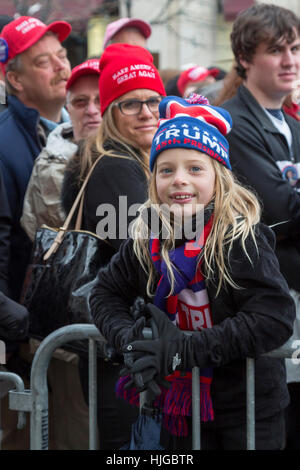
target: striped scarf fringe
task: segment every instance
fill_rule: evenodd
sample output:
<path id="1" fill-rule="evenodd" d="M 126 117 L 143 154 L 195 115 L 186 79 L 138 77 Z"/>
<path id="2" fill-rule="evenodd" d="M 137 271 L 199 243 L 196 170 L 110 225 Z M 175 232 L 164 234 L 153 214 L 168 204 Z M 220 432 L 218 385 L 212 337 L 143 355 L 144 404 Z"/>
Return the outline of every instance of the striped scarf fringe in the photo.
<path id="1" fill-rule="evenodd" d="M 183 437 L 187 436 L 188 428 L 185 416 L 192 416 L 192 404 L 191 379 L 189 375 L 186 377 L 174 378 L 170 389 L 161 388 L 162 393 L 154 400 L 153 405 L 155 408 L 159 409 L 162 415 L 162 424 L 171 434 Z M 201 421 L 205 422 L 213 420 L 213 410 L 210 395 L 210 384 L 200 380 L 200 413 Z M 116 393 L 117 397 L 122 398 L 132 405 L 139 406 L 139 394 L 136 389 L 132 389 L 124 390 L 124 387 L 131 377 L 127 376 L 121 378 L 118 382 L 116 388 Z"/>

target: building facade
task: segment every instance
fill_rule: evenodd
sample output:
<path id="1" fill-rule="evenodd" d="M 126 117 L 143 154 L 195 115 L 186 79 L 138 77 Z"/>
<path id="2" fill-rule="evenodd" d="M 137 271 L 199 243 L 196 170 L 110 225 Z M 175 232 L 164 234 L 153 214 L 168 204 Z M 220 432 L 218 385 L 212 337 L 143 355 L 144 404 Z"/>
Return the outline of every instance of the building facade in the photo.
<path id="1" fill-rule="evenodd" d="M 130 16 L 144 19 L 150 22 L 153 32 L 148 41 L 148 47 L 158 58 L 159 69 L 181 69 L 190 64 L 202 65 L 206 67 L 211 66 L 218 66 L 228 71 L 232 64 L 232 56 L 230 44 L 230 35 L 233 22 L 237 14 L 255 3 L 262 3 L 251 0 L 132 0 L 119 0 L 121 16 L 127 16 L 130 5 Z M 264 3 L 271 3 L 288 8 L 300 16 L 300 0 L 264 0 Z"/>

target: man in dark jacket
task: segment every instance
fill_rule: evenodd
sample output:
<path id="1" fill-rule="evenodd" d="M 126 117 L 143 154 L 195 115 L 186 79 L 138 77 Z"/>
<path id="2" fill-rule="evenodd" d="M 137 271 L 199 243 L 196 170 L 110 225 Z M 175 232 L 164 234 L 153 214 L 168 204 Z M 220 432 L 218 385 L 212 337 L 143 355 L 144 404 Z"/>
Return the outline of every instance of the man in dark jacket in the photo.
<path id="1" fill-rule="evenodd" d="M 292 91 L 299 75 L 300 63 L 300 19 L 289 10 L 272 5 L 260 4 L 250 8 L 239 15 L 234 24 L 231 38 L 237 73 L 244 81 L 238 89 L 236 96 L 223 105 L 231 114 L 233 121 L 233 127 L 228 139 L 233 170 L 241 181 L 255 190 L 262 203 L 263 211 L 263 221 L 274 229 L 277 239 L 276 253 L 278 257 L 281 270 L 289 285 L 291 294 L 299 306 L 300 296 L 300 180 L 300 125 L 297 121 L 283 112 L 282 107 L 284 100 Z M 300 367 L 287 360 L 288 382 L 300 380 Z M 291 406 L 297 404 L 292 395 Z M 294 335 L 298 336 L 296 332 L 297 324 L 296 320 Z M 299 450 L 300 435 L 298 434 L 298 448 Z"/>
<path id="2" fill-rule="evenodd" d="M 1 55 L 0 59 L 5 70 L 5 79 L 8 108 L 0 116 L 0 168 L 3 176 L 12 218 L 11 245 L 11 254 L 9 268 L 9 285 L 13 299 L 18 301 L 30 252 L 29 240 L 22 229 L 19 222 L 22 212 L 24 194 L 27 186 L 35 159 L 45 144 L 45 139 L 49 132 L 59 123 L 69 119 L 67 113 L 63 108 L 66 96 L 66 82 L 70 74 L 70 65 L 61 42 L 69 35 L 71 28 L 67 22 L 55 22 L 47 26 L 36 18 L 28 17 L 20 17 L 5 26 L 0 36 Z"/>
<path id="3" fill-rule="evenodd" d="M 67 22 L 57 21 L 47 26 L 36 18 L 22 16 L 6 25 L 0 35 L 0 56 L 1 66 L 5 73 L 5 81 L 7 109 L 0 114 L 0 167 L 9 204 L 10 234 L 10 247 L 8 258 L 8 287 L 12 300 L 19 302 L 24 278 L 31 251 L 31 243 L 20 224 L 24 196 L 35 159 L 44 147 L 47 135 L 60 123 L 69 120 L 68 114 L 63 108 L 66 97 L 66 83 L 70 73 L 70 64 L 66 55 L 66 51 L 61 42 L 65 40 L 71 31 L 71 27 Z M 20 346 L 11 338 L 12 342 L 6 341 L 6 348 L 11 353 L 6 366 L 9 370 L 21 375 L 25 383 L 30 368 L 26 344 Z M 14 419 L 11 412 L 6 414 L 6 407 L 3 403 L 2 424 L 3 433 L 2 448 L 27 448 L 26 437 L 26 430 L 16 435 Z M 5 258 L 1 258 L 0 266 L 5 264 Z"/>

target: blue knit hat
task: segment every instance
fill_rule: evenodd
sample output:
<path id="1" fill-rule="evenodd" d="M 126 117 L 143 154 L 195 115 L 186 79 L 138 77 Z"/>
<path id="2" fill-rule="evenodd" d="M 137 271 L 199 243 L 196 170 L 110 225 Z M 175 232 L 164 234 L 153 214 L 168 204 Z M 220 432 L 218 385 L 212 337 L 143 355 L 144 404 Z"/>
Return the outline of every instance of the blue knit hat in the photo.
<path id="1" fill-rule="evenodd" d="M 158 123 L 158 128 L 153 139 L 150 156 L 150 170 L 153 171 L 154 166 L 157 156 L 164 150 L 175 148 L 187 148 L 197 150 L 207 154 L 218 161 L 230 170 L 231 168 L 229 157 L 229 145 L 227 140 L 224 136 L 231 130 L 232 124 L 232 120 L 230 115 L 225 109 L 211 106 L 206 98 L 200 95 L 193 94 L 187 100 L 176 96 L 168 96 L 161 101 L 159 107 L 160 119 Z"/>

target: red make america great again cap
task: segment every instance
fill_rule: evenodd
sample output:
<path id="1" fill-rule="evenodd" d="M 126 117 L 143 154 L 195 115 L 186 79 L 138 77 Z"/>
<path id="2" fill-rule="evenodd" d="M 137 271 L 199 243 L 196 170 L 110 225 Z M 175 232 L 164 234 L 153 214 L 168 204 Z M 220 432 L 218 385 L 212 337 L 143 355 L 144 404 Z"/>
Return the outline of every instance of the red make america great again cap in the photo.
<path id="1" fill-rule="evenodd" d="M 0 61 L 4 64 L 29 48 L 39 40 L 46 32 L 51 31 L 57 35 L 60 42 L 64 41 L 69 35 L 72 29 L 70 24 L 64 21 L 55 21 L 48 25 L 45 24 L 37 18 L 26 16 L 22 16 L 7 24 L 3 29 L 0 36 Z"/>
<path id="2" fill-rule="evenodd" d="M 99 91 L 101 98 L 101 114 L 103 114 L 111 102 L 130 91 L 138 89 L 147 89 L 155 91 L 162 96 L 166 95 L 165 89 L 161 78 L 158 71 L 154 65 L 151 53 L 143 47 L 120 43 L 116 43 L 108 46 L 104 51 L 100 60 L 100 68 Z"/>

